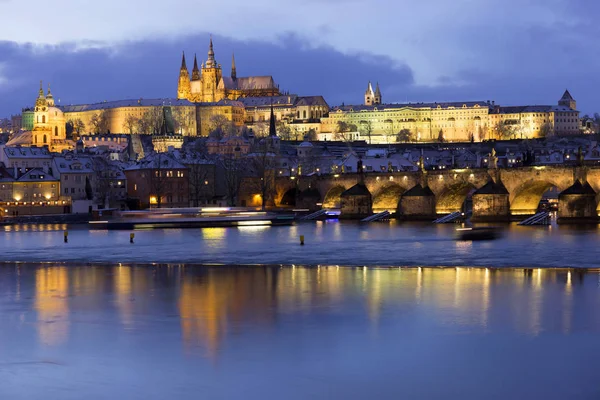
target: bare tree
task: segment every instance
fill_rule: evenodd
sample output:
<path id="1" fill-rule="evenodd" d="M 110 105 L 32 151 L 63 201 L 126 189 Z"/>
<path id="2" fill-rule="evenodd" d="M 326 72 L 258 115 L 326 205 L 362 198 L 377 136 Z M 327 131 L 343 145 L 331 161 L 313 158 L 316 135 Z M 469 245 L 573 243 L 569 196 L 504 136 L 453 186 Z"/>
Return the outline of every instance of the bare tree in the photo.
<path id="1" fill-rule="evenodd" d="M 548 137 L 552 136 L 552 128 L 550 124 L 550 123 L 547 122 L 540 126 L 539 132 L 539 136 L 542 137 Z"/>
<path id="2" fill-rule="evenodd" d="M 396 142 L 410 142 L 412 139 L 413 135 L 410 129 L 402 129 L 397 133 L 396 138 Z"/>
<path id="3" fill-rule="evenodd" d="M 151 128 L 151 133 L 156 134 L 160 133 L 161 128 L 163 120 L 163 112 L 162 107 L 158 106 L 154 106 L 149 108 L 146 112 Z"/>
<path id="4" fill-rule="evenodd" d="M 493 129 L 494 135 L 497 139 L 501 140 L 502 139 L 508 139 L 512 137 L 515 131 L 513 125 L 500 120 L 494 125 Z"/>
<path id="5" fill-rule="evenodd" d="M 97 134 L 101 134 L 108 133 L 109 131 L 108 116 L 106 110 L 101 110 L 94 113 L 91 118 L 90 122 L 92 133 Z"/>
<path id="6" fill-rule="evenodd" d="M 223 179 L 228 200 L 229 206 L 235 206 L 237 202 L 243 178 L 247 168 L 247 163 L 244 159 L 232 157 L 223 157 L 218 160 L 218 165 L 223 169 Z"/>
<path id="7" fill-rule="evenodd" d="M 268 136 L 269 129 L 269 125 L 264 121 L 260 121 L 254 124 L 254 131 L 255 137 L 260 138 L 262 138 Z"/>
<path id="8" fill-rule="evenodd" d="M 207 199 L 213 196 L 209 189 L 211 188 L 209 178 L 211 178 L 211 168 L 215 168 L 213 164 L 204 163 L 202 160 L 195 159 L 190 162 L 186 163 L 188 170 L 188 175 L 190 195 L 191 200 L 194 207 L 199 207 L 201 199 Z M 214 188 L 214 181 L 213 186 Z"/>
<path id="9" fill-rule="evenodd" d="M 444 132 L 443 129 L 439 129 L 441 130 L 439 131 L 437 141 L 441 143 L 445 142 Z"/>
<path id="10" fill-rule="evenodd" d="M 373 130 L 373 126 L 372 121 L 368 120 L 366 121 L 362 121 L 361 124 L 362 134 L 368 137 L 368 143 L 371 144 L 371 137 Z"/>
<path id="11" fill-rule="evenodd" d="M 305 140 L 310 141 L 316 141 L 318 140 L 318 136 L 316 131 L 314 128 L 310 128 L 307 132 L 304 137 Z"/>
<path id="12" fill-rule="evenodd" d="M 66 134 L 76 140 L 77 140 L 84 131 L 85 129 L 85 125 L 81 119 L 79 118 L 75 118 L 77 119 L 71 119 L 66 122 Z"/>
<path id="13" fill-rule="evenodd" d="M 291 128 L 289 126 L 286 122 L 280 120 L 276 122 L 276 130 L 279 137 L 283 140 L 291 140 L 292 134 Z"/>
<path id="14" fill-rule="evenodd" d="M 249 167 L 249 171 L 252 175 L 252 180 L 251 180 L 253 189 L 258 191 L 261 197 L 261 209 L 265 210 L 266 206 L 273 196 L 275 189 L 275 172 L 277 165 L 277 156 L 270 147 L 267 142 L 267 140 L 263 140 L 261 144 L 259 144 L 253 153 L 248 155 Z"/>
<path id="15" fill-rule="evenodd" d="M 183 135 L 195 136 L 197 134 L 193 130 L 195 118 L 195 110 L 184 107 L 172 107 L 172 114 L 173 120 L 175 127 L 175 131 Z"/>
<path id="16" fill-rule="evenodd" d="M 334 136 L 335 139 L 348 143 L 352 142 L 352 135 L 348 135 L 348 133 L 355 132 L 358 130 L 357 126 L 353 124 L 350 124 L 344 121 L 338 121 L 336 129 Z"/>
<path id="17" fill-rule="evenodd" d="M 149 175 L 149 183 L 151 191 L 151 195 L 155 195 L 156 199 L 157 208 L 161 208 L 162 204 L 162 198 L 165 196 L 169 186 L 168 171 L 164 170 L 163 163 L 166 163 L 168 166 L 168 159 L 161 154 L 163 153 L 158 153 L 154 155 L 158 158 L 157 159 L 155 164 L 153 159 L 152 168 Z"/>
<path id="18" fill-rule="evenodd" d="M 124 131 L 130 133 L 128 134 L 133 134 L 135 129 L 138 125 L 138 120 L 134 115 L 130 114 L 125 118 L 123 125 L 123 129 Z"/>

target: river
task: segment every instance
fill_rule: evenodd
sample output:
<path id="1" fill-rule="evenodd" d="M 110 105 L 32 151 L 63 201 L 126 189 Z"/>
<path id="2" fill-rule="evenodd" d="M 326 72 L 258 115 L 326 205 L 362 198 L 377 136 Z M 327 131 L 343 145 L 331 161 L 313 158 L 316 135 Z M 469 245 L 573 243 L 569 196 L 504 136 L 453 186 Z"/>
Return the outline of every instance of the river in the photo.
<path id="1" fill-rule="evenodd" d="M 0 399 L 237 399 L 370 399 L 505 399 L 509 398 L 600 399 L 597 377 L 600 349 L 600 274 L 583 270 L 436 268 L 253 267 L 147 266 L 89 266 L 41 264 L 6 264 L 0 268 Z"/>
<path id="2" fill-rule="evenodd" d="M 135 231 L 134 245 L 129 243 L 130 231 L 116 231 L 77 229 L 70 229 L 67 243 L 63 243 L 63 231 L 67 227 L 59 225 L 8 226 L 0 234 L 0 252 L 4 260 L 17 261 L 127 262 L 156 263 L 243 264 L 377 266 L 472 266 L 495 267 L 600 267 L 595 250 L 600 239 L 600 229 L 595 225 L 586 227 L 552 226 L 521 227 L 515 224 L 506 225 L 503 237 L 495 241 L 463 242 L 454 240 L 455 225 L 437 225 L 422 223 L 408 223 L 388 222 L 365 224 L 354 222 L 340 222 L 335 221 L 300 223 L 293 226 L 186 229 Z M 299 236 L 305 235 L 305 245 L 300 247 Z"/>
<path id="3" fill-rule="evenodd" d="M 567 267 L 598 267 L 595 250 L 599 237 L 597 228 L 507 226 L 501 239 L 489 242 L 457 242 L 453 238 L 454 225 L 384 223 L 364 224 L 331 221 L 280 227 L 136 231 L 134 244 L 129 243 L 129 232 L 70 229 L 67 243 L 63 242 L 64 225 L 8 226 L 0 236 L 0 247 L 5 263 L 0 265 L 0 399 L 223 399 L 401 399 L 504 399 L 509 398 L 600 399 L 597 371 L 600 367 L 600 275 L 599 270 Z M 306 245 L 299 246 L 299 235 L 306 236 Z"/>

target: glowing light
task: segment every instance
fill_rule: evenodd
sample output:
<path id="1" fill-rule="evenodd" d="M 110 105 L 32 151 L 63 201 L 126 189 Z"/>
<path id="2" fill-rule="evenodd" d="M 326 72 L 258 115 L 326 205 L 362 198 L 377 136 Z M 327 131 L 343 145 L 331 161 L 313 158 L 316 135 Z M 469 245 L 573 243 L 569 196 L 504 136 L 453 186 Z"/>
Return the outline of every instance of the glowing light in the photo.
<path id="1" fill-rule="evenodd" d="M 391 175 L 389 178 L 390 181 L 393 181 L 394 179 L 393 175 L 392 177 Z"/>
<path id="2" fill-rule="evenodd" d="M 205 208 L 201 208 L 200 211 L 203 212 L 219 212 L 230 211 L 230 208 L 226 207 L 209 207 Z"/>
<path id="3" fill-rule="evenodd" d="M 237 224 L 239 226 L 265 226 L 270 225 L 273 223 L 271 221 L 267 220 L 258 220 L 256 221 L 238 221 Z"/>
<path id="4" fill-rule="evenodd" d="M 155 196 L 151 196 L 150 199 L 150 204 L 157 204 L 157 197 Z"/>
<path id="5" fill-rule="evenodd" d="M 14 196 L 14 198 L 17 202 L 21 200 L 22 197 L 18 195 L 16 196 Z"/>
<path id="6" fill-rule="evenodd" d="M 334 177 L 334 178 L 338 178 L 339 176 L 339 174 L 335 174 Z"/>

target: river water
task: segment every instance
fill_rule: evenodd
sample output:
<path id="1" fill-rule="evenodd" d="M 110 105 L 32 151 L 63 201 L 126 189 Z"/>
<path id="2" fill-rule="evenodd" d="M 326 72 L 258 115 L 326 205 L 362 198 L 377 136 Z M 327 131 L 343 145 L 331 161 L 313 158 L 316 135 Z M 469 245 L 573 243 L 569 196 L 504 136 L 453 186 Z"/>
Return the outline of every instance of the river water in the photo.
<path id="1" fill-rule="evenodd" d="M 583 270 L 436 268 L 253 267 L 147 266 L 89 266 L 41 264 L 6 264 L 0 268 L 0 398 L 5 399 L 339 399 L 600 399 L 598 372 L 600 365 L 600 274 Z"/>
<path id="2" fill-rule="evenodd" d="M 483 242 L 462 242 L 454 240 L 455 225 L 412 224 L 391 222 L 364 224 L 353 222 L 321 222 L 301 223 L 293 226 L 186 229 L 135 231 L 135 244 L 129 244 L 130 231 L 106 231 L 82 229 L 70 229 L 67 244 L 63 243 L 63 226 L 53 225 L 5 227 L 5 231 L 0 233 L 0 252 L 3 260 L 18 261 L 129 262 L 228 264 L 255 264 L 375 266 L 471 266 L 498 267 L 599 267 L 600 263 L 595 249 L 600 241 L 600 229 L 595 225 L 588 227 L 548 226 L 522 227 L 515 224 L 506 225 L 503 237 L 499 240 Z M 299 246 L 299 235 L 305 235 L 305 246 Z"/>
<path id="3" fill-rule="evenodd" d="M 541 267 L 596 267 L 597 228 L 533 227 L 508 226 L 502 240 L 472 243 L 453 241 L 454 226 L 388 223 L 364 225 L 353 223 L 326 222 L 267 228 L 136 231 L 135 244 L 129 244 L 129 232 L 70 230 L 68 243 L 63 243 L 63 225 L 10 227 L 0 234 L 0 249 L 6 262 L 0 265 L 0 399 L 326 399 L 533 399 L 600 399 L 597 377 L 600 369 L 600 273 L 595 269 L 536 268 Z M 306 246 L 298 245 L 299 234 L 306 236 Z M 220 263 L 237 265 L 202 266 L 196 263 Z M 408 268 L 380 267 L 376 265 L 417 266 Z"/>

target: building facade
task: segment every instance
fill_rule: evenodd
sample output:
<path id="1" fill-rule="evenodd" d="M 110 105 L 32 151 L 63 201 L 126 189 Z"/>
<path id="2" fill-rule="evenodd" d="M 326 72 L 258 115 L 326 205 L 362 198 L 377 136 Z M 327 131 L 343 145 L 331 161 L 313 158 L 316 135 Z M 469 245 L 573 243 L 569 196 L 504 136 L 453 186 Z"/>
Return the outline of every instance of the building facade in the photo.
<path id="1" fill-rule="evenodd" d="M 80 135 L 99 134 L 135 134 L 151 134 L 159 132 L 162 121 L 162 108 L 168 105 L 172 110 L 176 132 L 184 136 L 196 136 L 198 132 L 196 120 L 196 105 L 186 100 L 172 99 L 166 98 L 164 99 L 154 99 L 120 100 L 93 104 L 71 105 L 61 107 L 64 113 L 65 120 L 73 123 L 76 130 L 79 123 Z"/>
<path id="2" fill-rule="evenodd" d="M 186 63 L 185 54 L 183 55 L 179 75 L 177 99 L 185 99 L 194 102 L 217 102 L 223 99 L 235 100 L 241 97 L 272 96 L 279 95 L 279 89 L 271 76 L 260 76 L 238 77 L 234 55 L 232 58 L 231 73 L 229 77 L 223 76 L 222 67 L 216 60 L 211 37 L 210 41 L 207 60 L 199 67 L 195 56 L 191 78 Z"/>
<path id="3" fill-rule="evenodd" d="M 567 90 L 556 105 L 501 107 L 490 101 L 468 102 L 392 104 L 377 104 L 382 95 L 378 86 L 375 92 L 369 84 L 365 97 L 365 105 L 352 105 L 336 107 L 330 110 L 329 115 L 321 119 L 321 131 L 318 137 L 322 140 L 345 140 L 358 138 L 374 144 L 410 141 L 477 141 L 492 139 L 534 138 L 542 136 L 580 134 L 579 113 L 576 109 L 576 102 Z M 346 132 L 339 132 L 342 126 L 346 128 Z"/>
<path id="4" fill-rule="evenodd" d="M 188 170 L 183 164 L 168 155 L 159 153 L 149 155 L 135 164 L 124 170 L 125 175 L 127 179 L 127 193 L 129 198 L 137 201 L 140 208 L 162 208 L 185 207 L 189 207 L 189 193 Z"/>

